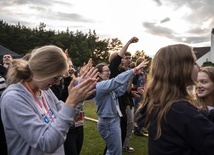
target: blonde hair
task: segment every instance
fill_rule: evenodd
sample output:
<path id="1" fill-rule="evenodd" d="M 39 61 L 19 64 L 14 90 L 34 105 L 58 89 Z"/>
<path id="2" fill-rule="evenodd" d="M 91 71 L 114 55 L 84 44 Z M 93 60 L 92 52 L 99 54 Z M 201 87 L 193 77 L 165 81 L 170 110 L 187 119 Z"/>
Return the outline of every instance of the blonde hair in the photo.
<path id="1" fill-rule="evenodd" d="M 186 101 L 195 106 L 193 102 L 194 100 L 187 90 L 187 86 L 196 84 L 192 78 L 192 71 L 194 66 L 195 60 L 194 60 L 192 48 L 186 45 L 182 44 L 177 44 L 175 45 L 170 45 L 162 48 L 157 52 L 152 61 L 150 72 L 151 78 L 147 86 L 143 103 L 143 105 L 147 105 L 146 127 L 149 127 L 151 121 L 157 120 L 157 127 L 156 140 L 161 136 L 163 126 L 166 122 L 165 121 L 166 115 L 172 104 L 178 101 Z"/>
<path id="2" fill-rule="evenodd" d="M 43 81 L 61 74 L 64 74 L 68 69 L 67 57 L 61 48 L 58 47 L 53 45 L 46 45 L 48 46 L 43 46 L 39 48 L 35 49 L 31 52 L 30 57 L 28 61 L 21 59 L 15 59 L 11 67 L 9 68 L 7 78 L 7 84 L 17 83 L 18 82 L 25 79 L 31 80 L 32 78 L 39 81 Z"/>
<path id="3" fill-rule="evenodd" d="M 214 67 L 212 66 L 208 66 L 204 67 L 202 67 L 199 69 L 199 73 L 200 72 L 206 73 L 212 82 L 214 83 Z M 202 106 L 203 109 L 208 110 L 207 106 L 204 100 L 204 98 L 198 97 L 198 96 L 197 92 L 196 95 L 197 101 L 199 106 Z"/>

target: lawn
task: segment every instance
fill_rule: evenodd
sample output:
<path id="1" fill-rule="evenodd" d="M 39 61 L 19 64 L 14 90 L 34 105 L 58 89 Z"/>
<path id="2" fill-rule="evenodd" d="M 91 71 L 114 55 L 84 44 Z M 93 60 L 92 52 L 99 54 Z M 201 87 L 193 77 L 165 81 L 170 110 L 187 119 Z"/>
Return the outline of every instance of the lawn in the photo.
<path id="1" fill-rule="evenodd" d="M 99 134 L 97 128 L 97 123 L 92 121 L 85 120 L 84 131 L 84 141 L 83 146 L 81 151 L 81 155 L 102 155 L 105 147 L 105 143 L 104 141 Z M 136 136 L 133 134 L 131 138 L 129 146 L 131 146 L 135 148 L 135 152 L 131 153 L 127 153 L 123 152 L 123 155 L 129 155 L 127 154 L 138 155 L 148 155 L 147 142 L 147 137 L 142 137 Z M 85 101 L 84 107 L 85 116 L 88 117 L 95 119 L 97 119 L 96 111 L 96 107 L 93 100 L 88 100 L 90 101 Z"/>

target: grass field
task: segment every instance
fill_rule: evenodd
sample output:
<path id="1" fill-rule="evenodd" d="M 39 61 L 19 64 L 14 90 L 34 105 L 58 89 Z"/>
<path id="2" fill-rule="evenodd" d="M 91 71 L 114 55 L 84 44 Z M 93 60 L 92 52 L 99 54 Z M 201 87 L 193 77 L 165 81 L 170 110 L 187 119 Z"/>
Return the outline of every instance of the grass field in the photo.
<path id="1" fill-rule="evenodd" d="M 90 121 L 85 120 L 84 129 L 84 141 L 81 153 L 81 155 L 102 155 L 105 147 L 105 143 L 104 141 L 99 134 L 97 128 L 97 123 Z M 142 137 L 136 136 L 133 134 L 130 141 L 129 146 L 133 146 L 131 147 L 135 148 L 135 152 L 131 153 L 129 153 L 123 152 L 123 155 L 144 155 L 148 155 L 147 142 L 147 137 Z M 97 119 L 96 111 L 96 107 L 93 100 L 90 100 L 85 102 L 84 107 L 85 116 L 88 117 L 95 119 Z"/>

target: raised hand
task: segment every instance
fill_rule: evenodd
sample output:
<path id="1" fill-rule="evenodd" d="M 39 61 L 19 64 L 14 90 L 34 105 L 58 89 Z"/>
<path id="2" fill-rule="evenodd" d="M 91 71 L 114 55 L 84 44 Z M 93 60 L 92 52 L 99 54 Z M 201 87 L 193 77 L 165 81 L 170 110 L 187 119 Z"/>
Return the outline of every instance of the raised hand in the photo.
<path id="1" fill-rule="evenodd" d="M 136 73 L 134 74 L 139 74 L 139 72 L 142 68 L 146 67 L 149 62 L 150 61 L 147 61 L 146 59 L 142 61 L 138 66 L 133 69 L 133 71 Z"/>
<path id="2" fill-rule="evenodd" d="M 98 68 L 93 67 L 88 70 L 83 71 L 80 77 L 79 78 L 79 83 L 80 83 L 89 78 L 97 78 L 99 73 L 97 69 Z"/>
<path id="3" fill-rule="evenodd" d="M 140 40 L 136 37 L 132 37 L 134 38 L 131 38 L 130 42 L 132 43 L 136 43 Z"/>
<path id="4" fill-rule="evenodd" d="M 84 63 L 80 70 L 80 75 L 81 75 L 85 72 L 89 71 L 93 66 L 93 62 L 91 57 L 90 59 L 89 59 L 87 64 L 86 65 L 84 61 Z"/>
<path id="5" fill-rule="evenodd" d="M 87 79 L 75 86 L 74 87 L 75 80 L 73 79 L 68 87 L 68 94 L 69 94 L 65 103 L 69 105 L 70 106 L 75 108 L 79 103 L 84 101 L 85 99 L 96 91 L 95 87 L 96 83 L 96 78 L 87 78 Z"/>
<path id="6" fill-rule="evenodd" d="M 69 59 L 68 49 L 66 49 L 65 52 L 66 55 Z"/>
<path id="7" fill-rule="evenodd" d="M 91 57 L 88 61 L 87 66 L 88 64 L 89 69 L 93 67 L 93 62 Z"/>
<path id="8" fill-rule="evenodd" d="M 150 61 L 147 61 L 146 59 L 144 60 L 136 67 L 137 69 L 138 70 L 142 68 L 146 67 L 149 62 Z"/>

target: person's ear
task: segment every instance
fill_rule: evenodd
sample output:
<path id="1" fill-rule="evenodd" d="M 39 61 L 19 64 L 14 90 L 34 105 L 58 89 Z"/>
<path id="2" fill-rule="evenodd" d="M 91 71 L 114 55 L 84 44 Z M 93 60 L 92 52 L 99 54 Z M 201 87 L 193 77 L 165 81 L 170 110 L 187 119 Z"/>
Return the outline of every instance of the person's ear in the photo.
<path id="1" fill-rule="evenodd" d="M 102 73 L 99 72 L 98 75 L 99 79 L 102 79 Z"/>
<path id="2" fill-rule="evenodd" d="M 98 74 L 98 78 L 99 77 L 103 74 L 99 72 Z"/>

